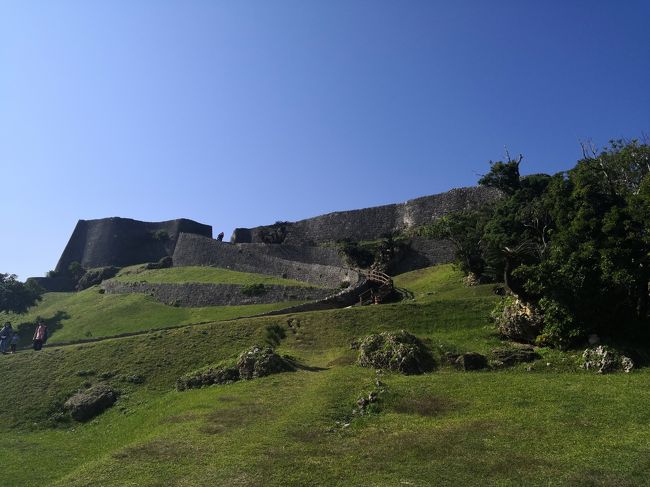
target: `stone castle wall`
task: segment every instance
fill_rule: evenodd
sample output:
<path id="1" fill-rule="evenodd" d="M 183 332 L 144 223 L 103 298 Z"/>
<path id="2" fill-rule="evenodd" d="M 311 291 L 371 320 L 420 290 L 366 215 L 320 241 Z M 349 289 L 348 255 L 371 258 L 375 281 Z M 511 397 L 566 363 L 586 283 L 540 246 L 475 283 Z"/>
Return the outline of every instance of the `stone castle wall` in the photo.
<path id="1" fill-rule="evenodd" d="M 212 227 L 187 219 L 181 219 L 159 222 L 145 222 L 124 218 L 115 217 L 95 220 L 79 220 L 67 245 L 56 267 L 56 272 L 66 272 L 71 262 L 78 262 L 85 268 L 108 266 L 124 267 L 130 265 L 157 261 L 163 257 L 172 255 L 180 233 L 193 233 L 208 237 L 212 236 Z"/>
<path id="2" fill-rule="evenodd" d="M 238 271 L 264 274 L 306 282 L 319 286 L 335 289 L 340 287 L 344 281 L 354 285 L 361 279 L 360 274 L 354 270 L 337 266 L 319 264 L 283 259 L 266 253 L 258 246 L 245 244 L 241 245 L 218 241 L 197 235 L 182 233 L 178 239 L 173 257 L 173 263 L 174 267 L 187 266 L 213 266 Z"/>
<path id="3" fill-rule="evenodd" d="M 481 206 L 500 197 L 499 191 L 492 188 L 480 187 L 457 188 L 445 193 L 410 200 L 404 203 L 387 205 L 356 210 L 336 212 L 296 222 L 290 222 L 284 225 L 285 235 L 282 243 L 296 245 L 314 245 L 346 238 L 359 241 L 377 239 L 388 233 L 401 231 L 412 227 L 430 223 L 436 219 L 452 212 Z M 263 243 L 262 232 L 274 230 L 274 225 L 251 228 L 239 228 L 235 230 L 231 239 L 232 243 Z"/>
<path id="4" fill-rule="evenodd" d="M 124 282 L 110 280 L 102 282 L 101 286 L 107 294 L 125 294 L 138 293 L 150 295 L 160 302 L 169 305 L 184 307 L 227 306 L 276 303 L 290 301 L 306 301 L 321 300 L 331 295 L 333 291 L 329 289 L 310 287 L 284 286 L 278 285 L 265 285 L 263 294 L 252 296 L 246 296 L 242 291 L 245 286 L 232 284 L 215 284 L 193 283 L 180 284 L 135 282 Z"/>

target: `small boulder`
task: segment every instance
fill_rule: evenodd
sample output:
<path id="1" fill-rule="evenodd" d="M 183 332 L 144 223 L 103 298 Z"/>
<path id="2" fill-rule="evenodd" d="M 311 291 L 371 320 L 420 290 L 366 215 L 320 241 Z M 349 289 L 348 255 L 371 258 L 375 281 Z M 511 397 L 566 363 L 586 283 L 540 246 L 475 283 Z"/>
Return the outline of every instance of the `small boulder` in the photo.
<path id="1" fill-rule="evenodd" d="M 84 391 L 80 391 L 68 399 L 64 404 L 64 408 L 70 412 L 71 417 L 77 421 L 86 421 L 94 417 L 113 405 L 117 399 L 118 393 L 106 384 L 98 384 Z"/>
<path id="2" fill-rule="evenodd" d="M 455 362 L 457 367 L 463 370 L 469 371 L 472 370 L 479 370 L 484 369 L 488 367 L 488 361 L 487 357 L 481 354 L 474 352 L 469 352 L 461 355 L 457 358 Z"/>
<path id="3" fill-rule="evenodd" d="M 294 366 L 285 359 L 274 352 L 273 348 L 255 346 L 250 349 L 241 353 L 237 362 L 237 368 L 239 372 L 239 376 L 243 380 L 266 376 L 276 373 L 294 370 Z"/>
<path id="4" fill-rule="evenodd" d="M 492 354 L 496 360 L 504 365 L 509 366 L 521 363 L 531 362 L 540 358 L 539 353 L 538 355 L 532 347 L 523 347 L 521 348 L 512 348 L 496 349 L 492 351 Z"/>
<path id="5" fill-rule="evenodd" d="M 367 336 L 359 345 L 358 364 L 364 367 L 373 367 L 379 369 L 386 369 L 407 374 L 419 374 L 433 370 L 435 366 L 435 362 L 430 352 L 418 338 L 402 329 L 398 332 L 387 332 Z"/>

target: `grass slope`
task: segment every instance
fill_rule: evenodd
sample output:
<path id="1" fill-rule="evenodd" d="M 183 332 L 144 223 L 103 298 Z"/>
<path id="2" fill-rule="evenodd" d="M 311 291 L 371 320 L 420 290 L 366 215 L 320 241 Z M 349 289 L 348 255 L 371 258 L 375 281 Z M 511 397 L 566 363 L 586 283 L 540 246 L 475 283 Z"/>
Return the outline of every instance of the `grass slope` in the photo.
<path id="1" fill-rule="evenodd" d="M 140 266 L 131 266 L 121 270 L 114 279 L 124 282 L 174 283 L 172 284 L 193 283 L 230 284 L 250 285 L 254 284 L 277 285 L 300 287 L 314 286 L 304 282 L 259 274 L 240 272 L 221 268 L 192 266 L 184 267 L 177 267 L 154 270 L 147 270 Z"/>
<path id="2" fill-rule="evenodd" d="M 33 323 L 39 316 L 48 320 L 51 344 L 88 338 L 104 337 L 146 330 L 196 323 L 229 319 L 244 316 L 249 316 L 287 307 L 298 303 L 291 302 L 256 305 L 228 306 L 218 306 L 195 308 L 172 307 L 161 303 L 146 294 L 123 294 L 118 295 L 100 294 L 97 286 L 77 293 L 45 293 L 43 300 L 26 315 L 8 317 L 15 323 Z M 33 325 L 19 327 L 22 345 L 29 345 L 33 331 Z"/>
<path id="3" fill-rule="evenodd" d="M 600 376 L 575 369 L 576 354 L 543 350 L 540 363 L 501 371 L 462 373 L 445 367 L 424 376 L 381 375 L 387 391 L 381 395 L 377 412 L 356 419 L 351 412 L 358 397 L 374 389 L 375 371 L 354 366 L 350 340 L 373 331 L 406 328 L 427 340 L 437 355 L 449 349 L 486 351 L 500 343 L 485 317 L 494 302 L 488 287 L 465 289 L 459 285 L 460 276 L 447 265 L 399 277 L 398 282 L 405 287 L 410 284 L 417 300 L 404 303 L 216 323 L 82 345 L 46 348 L 42 353 L 26 352 L 0 358 L 3 393 L 0 397 L 0 455 L 3 459 L 3 485 L 106 486 L 215 486 L 553 485 L 643 485 L 650 474 L 650 448 L 648 371 Z M 309 369 L 231 385 L 181 392 L 173 391 L 174 380 L 184 372 L 236 355 L 247 346 L 264 341 L 266 326 L 281 324 L 288 332 L 279 349 L 310 365 Z M 81 386 L 105 379 L 123 392 L 117 405 L 89 423 L 52 427 L 50 418 L 64 399 Z M 137 386 L 123 379 L 134 373 L 144 376 L 145 383 Z"/>

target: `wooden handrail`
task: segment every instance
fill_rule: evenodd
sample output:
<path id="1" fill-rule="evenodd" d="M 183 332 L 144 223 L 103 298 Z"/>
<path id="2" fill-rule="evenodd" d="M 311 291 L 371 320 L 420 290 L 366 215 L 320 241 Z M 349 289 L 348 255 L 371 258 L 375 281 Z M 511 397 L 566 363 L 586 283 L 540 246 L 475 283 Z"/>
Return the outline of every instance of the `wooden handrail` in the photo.
<path id="1" fill-rule="evenodd" d="M 365 270 L 361 272 L 363 272 L 369 280 L 373 282 L 377 282 L 383 285 L 393 286 L 393 281 L 391 277 L 381 271 L 373 270 L 365 271 Z"/>

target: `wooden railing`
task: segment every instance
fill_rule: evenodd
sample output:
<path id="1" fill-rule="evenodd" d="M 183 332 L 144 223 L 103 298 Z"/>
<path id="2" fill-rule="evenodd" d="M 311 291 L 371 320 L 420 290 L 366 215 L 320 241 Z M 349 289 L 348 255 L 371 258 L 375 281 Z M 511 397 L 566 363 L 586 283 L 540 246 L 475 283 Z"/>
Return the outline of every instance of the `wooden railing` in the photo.
<path id="1" fill-rule="evenodd" d="M 360 294 L 359 299 L 359 305 L 374 304 L 378 304 L 391 294 L 394 288 L 393 280 L 386 274 L 380 271 L 374 270 L 359 270 L 372 283 L 380 285 L 376 288 L 370 289 Z"/>

